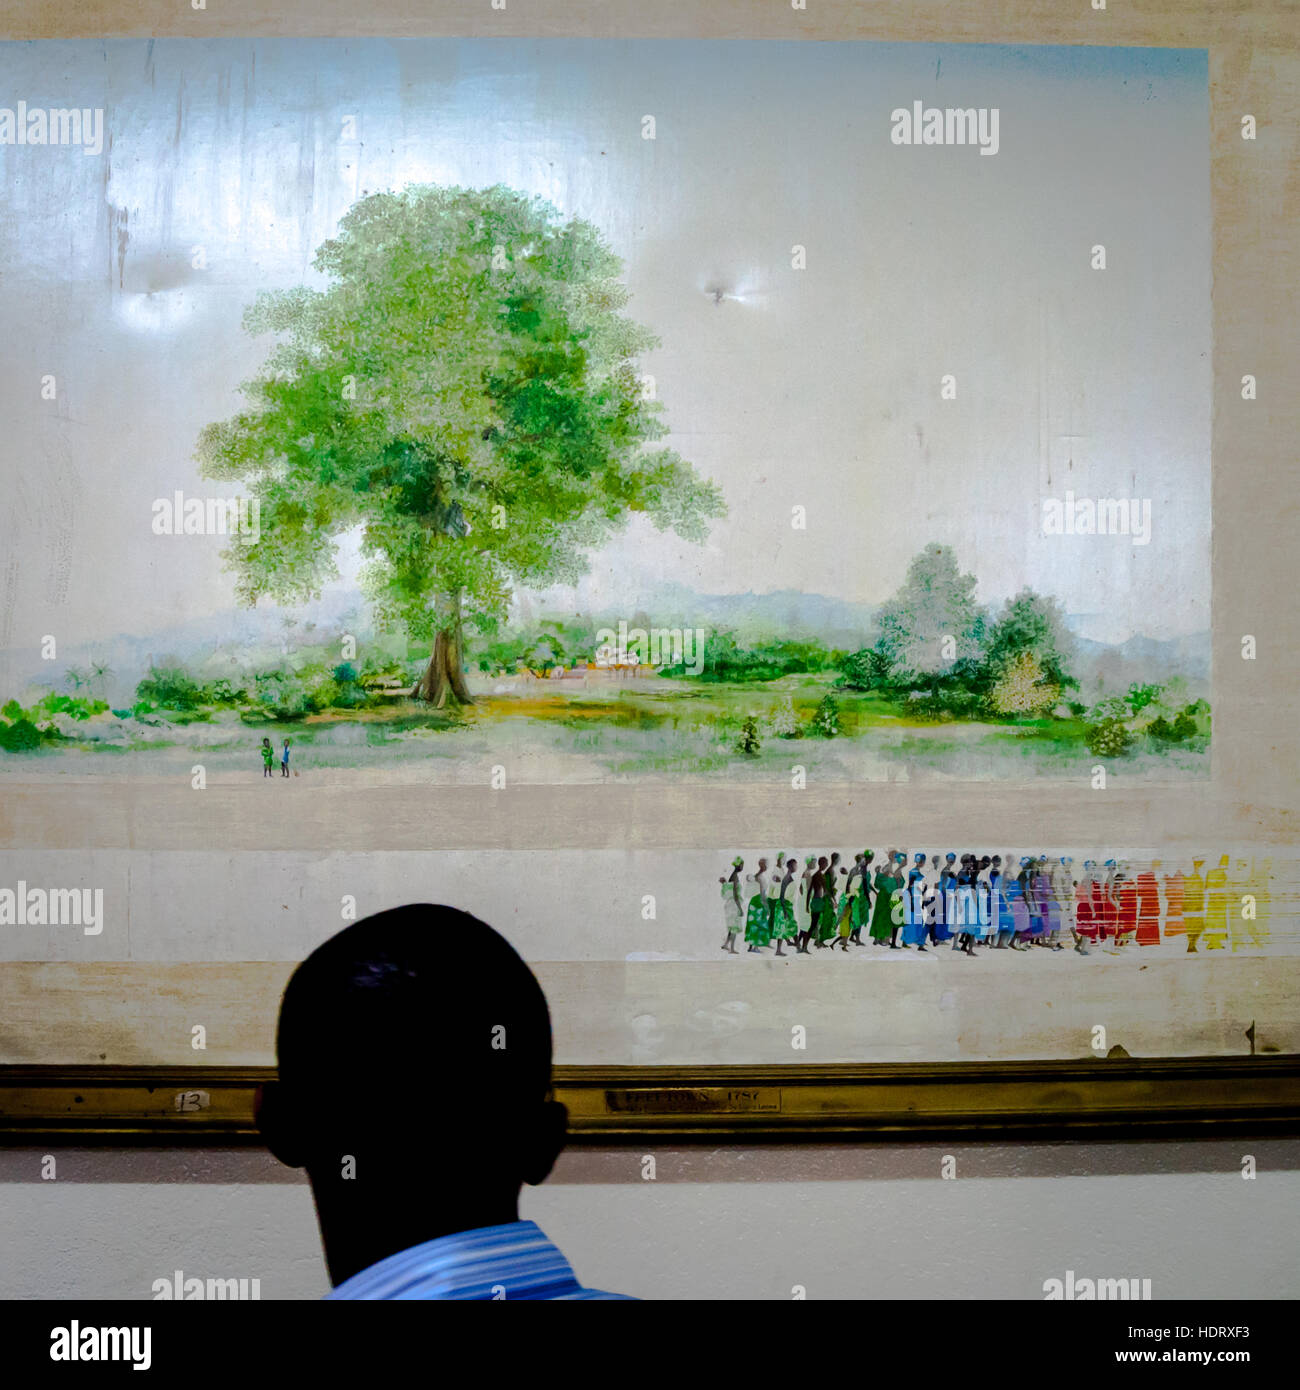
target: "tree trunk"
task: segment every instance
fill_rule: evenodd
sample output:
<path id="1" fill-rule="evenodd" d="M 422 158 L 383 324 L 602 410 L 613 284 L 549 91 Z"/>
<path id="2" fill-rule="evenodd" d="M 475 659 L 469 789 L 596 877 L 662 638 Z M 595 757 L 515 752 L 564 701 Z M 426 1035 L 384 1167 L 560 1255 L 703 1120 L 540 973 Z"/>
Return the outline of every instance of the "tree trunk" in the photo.
<path id="1" fill-rule="evenodd" d="M 437 605 L 440 624 L 426 670 L 412 689 L 411 696 L 443 709 L 449 702 L 459 705 L 473 704 L 473 698 L 468 688 L 463 671 L 463 639 L 459 591 L 451 595 L 439 598 Z"/>

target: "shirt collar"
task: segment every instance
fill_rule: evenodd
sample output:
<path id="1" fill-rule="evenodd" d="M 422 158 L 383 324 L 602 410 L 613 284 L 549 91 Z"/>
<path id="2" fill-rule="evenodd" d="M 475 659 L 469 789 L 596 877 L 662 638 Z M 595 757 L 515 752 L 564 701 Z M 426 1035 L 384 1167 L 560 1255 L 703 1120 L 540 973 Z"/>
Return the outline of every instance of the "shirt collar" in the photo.
<path id="1" fill-rule="evenodd" d="M 386 1257 L 340 1283 L 326 1298 L 335 1300 L 484 1299 L 552 1299 L 580 1290 L 570 1265 L 534 1222 L 525 1220 L 478 1228 L 436 1238 Z"/>

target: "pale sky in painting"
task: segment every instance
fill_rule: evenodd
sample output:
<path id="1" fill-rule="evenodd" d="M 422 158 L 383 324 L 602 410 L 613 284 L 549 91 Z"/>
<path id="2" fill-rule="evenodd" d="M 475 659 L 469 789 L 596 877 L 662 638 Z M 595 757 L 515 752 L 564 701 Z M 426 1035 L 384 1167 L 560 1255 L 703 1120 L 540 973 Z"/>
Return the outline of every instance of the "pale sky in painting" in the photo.
<path id="1" fill-rule="evenodd" d="M 1175 636 L 1210 626 L 1210 248 L 1207 67 L 1204 52 L 805 43 L 533 41 L 174 41 L 0 45 L 0 105 L 104 107 L 105 151 L 0 146 L 0 393 L 5 435 L 0 447 L 0 649 L 150 631 L 233 605 L 217 539 L 154 537 L 150 504 L 175 490 L 214 495 L 192 459 L 198 429 L 238 408 L 237 385 L 257 369 L 269 344 L 241 331 L 240 314 L 260 289 L 315 282 L 309 260 L 358 195 L 415 182 L 510 184 L 596 223 L 625 262 L 633 315 L 663 340 L 649 359 L 676 448 L 723 487 L 731 513 L 699 547 L 638 525 L 596 557 L 580 599 L 634 609 L 649 585 L 668 579 L 714 594 L 796 589 L 877 604 L 900 585 L 909 557 L 931 540 L 952 545 L 989 603 L 1028 585 L 1056 596 L 1100 640 Z M 1000 109 L 1000 152 L 890 144 L 890 111 L 918 99 L 932 105 Z M 1042 536 L 1042 500 L 1075 496 L 1150 499 L 1152 540 Z M 57 377 L 58 400 L 41 400 L 43 375 Z M 792 506 L 807 508 L 807 531 L 791 530 Z M 957 378 L 957 399 L 939 399 L 945 373 Z M 1096 243 L 1106 245 L 1107 270 L 1089 267 Z M 807 269 L 790 268 L 794 245 L 806 246 Z"/>

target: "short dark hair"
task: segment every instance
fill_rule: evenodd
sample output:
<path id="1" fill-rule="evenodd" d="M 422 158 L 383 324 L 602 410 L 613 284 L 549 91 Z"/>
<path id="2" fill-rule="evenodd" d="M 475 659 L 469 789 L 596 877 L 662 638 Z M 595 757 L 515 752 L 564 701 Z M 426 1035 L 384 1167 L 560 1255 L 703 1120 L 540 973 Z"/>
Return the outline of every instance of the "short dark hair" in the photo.
<path id="1" fill-rule="evenodd" d="M 421 903 L 379 912 L 340 931 L 299 963 L 286 987 L 279 1016 L 277 1051 L 281 1083 L 304 1099 L 335 1099 L 373 1116 L 394 1106 L 419 1109 L 418 1099 L 435 1082 L 451 1082 L 458 1090 L 457 1108 L 543 1100 L 551 1086 L 552 1031 L 545 995 L 529 967 L 503 936 L 474 916 L 450 906 Z"/>

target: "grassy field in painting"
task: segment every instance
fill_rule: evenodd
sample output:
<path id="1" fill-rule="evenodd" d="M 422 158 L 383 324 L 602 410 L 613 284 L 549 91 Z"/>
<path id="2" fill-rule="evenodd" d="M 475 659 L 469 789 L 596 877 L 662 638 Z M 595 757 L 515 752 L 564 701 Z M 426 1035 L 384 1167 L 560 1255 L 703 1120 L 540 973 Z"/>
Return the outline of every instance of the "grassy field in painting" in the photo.
<path id="1" fill-rule="evenodd" d="M 253 718 L 230 709 L 175 719 L 162 712 L 147 723 L 104 714 L 77 724 L 64 741 L 29 752 L 11 752 L 0 762 L 0 777 L 58 775 L 126 777 L 172 775 L 201 761 L 210 778 L 260 778 L 259 746 L 263 737 L 292 742 L 291 766 L 303 776 L 471 784 L 487 780 L 494 765 L 504 765 L 512 781 L 551 783 L 627 780 L 788 782 L 796 765 L 817 781 L 1016 780 L 1084 778 L 1097 760 L 1085 746 L 1083 721 L 1069 717 L 926 720 L 881 695 L 834 689 L 830 673 L 735 685 L 675 679 L 590 682 L 478 678 L 471 683 L 477 703 L 465 709 L 444 712 L 401 698 L 374 710 L 330 710 L 291 721 Z M 1209 750 L 1192 744 L 1157 752 L 1137 750 L 1107 762 L 1110 773 L 1136 782 L 1208 778 Z M 828 738 L 812 732 L 814 713 L 827 692 L 836 702 L 839 733 Z M 758 747 L 740 751 L 745 720 L 753 719 Z M 784 738 L 775 730 L 789 727 L 791 711 L 800 735 Z"/>

